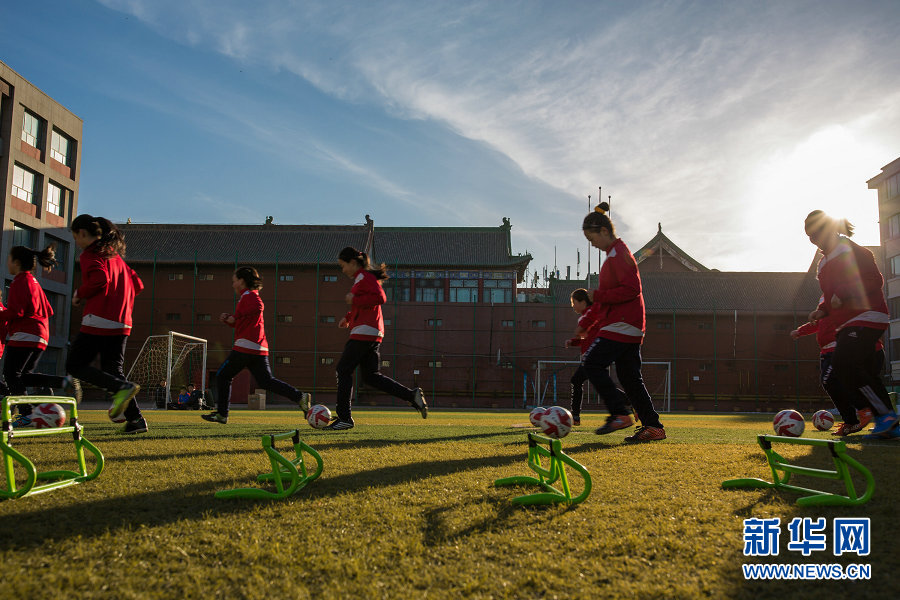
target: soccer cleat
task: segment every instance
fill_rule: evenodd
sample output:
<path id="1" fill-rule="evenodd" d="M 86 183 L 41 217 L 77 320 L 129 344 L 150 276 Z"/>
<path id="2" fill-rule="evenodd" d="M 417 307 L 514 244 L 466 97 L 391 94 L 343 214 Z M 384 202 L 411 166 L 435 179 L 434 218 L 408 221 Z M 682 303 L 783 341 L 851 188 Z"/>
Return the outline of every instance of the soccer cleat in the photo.
<path id="1" fill-rule="evenodd" d="M 208 414 L 201 415 L 201 418 L 207 421 L 223 424 L 227 424 L 227 416 L 222 415 L 216 411 Z"/>
<path id="2" fill-rule="evenodd" d="M 423 419 L 427 418 L 428 407 L 425 399 L 423 391 L 421 388 L 417 388 L 414 392 L 414 396 L 412 401 L 412 405 L 419 411 Z"/>
<path id="3" fill-rule="evenodd" d="M 329 430 L 345 430 L 350 429 L 354 427 L 353 421 L 344 421 L 336 417 L 331 423 L 323 428 Z"/>
<path id="4" fill-rule="evenodd" d="M 868 425 L 872 421 L 873 417 L 872 409 L 865 408 L 860 410 L 856 413 L 860 423 L 863 428 Z"/>
<path id="5" fill-rule="evenodd" d="M 854 424 L 849 424 L 845 422 L 840 425 L 835 431 L 830 433 L 834 436 L 846 436 L 858 432 L 862 430 L 864 426 L 861 422 Z"/>
<path id="6" fill-rule="evenodd" d="M 113 394 L 112 400 L 112 404 L 108 412 L 109 418 L 115 421 L 116 418 L 120 417 L 132 400 L 140 390 L 140 386 L 129 382 L 124 385 L 121 389 Z"/>
<path id="7" fill-rule="evenodd" d="M 877 416 L 874 418 L 875 426 L 871 431 L 872 434 L 881 434 L 889 432 L 892 429 L 898 425 L 898 417 L 896 413 L 892 411 L 892 412 Z"/>
<path id="8" fill-rule="evenodd" d="M 139 417 L 139 418 L 133 421 L 128 421 L 125 426 L 125 427 L 120 430 L 121 433 L 129 434 L 133 434 L 144 433 L 148 431 L 148 427 L 146 421 L 143 417 Z"/>
<path id="9" fill-rule="evenodd" d="M 595 433 L 599 435 L 609 434 L 617 430 L 629 427 L 634 423 L 630 415 L 610 415 L 607 419 L 604 425 L 596 430 Z"/>
<path id="10" fill-rule="evenodd" d="M 31 426 L 32 420 L 29 416 L 21 414 L 17 414 L 12 424 L 14 428 L 18 428 L 27 427 Z"/>
<path id="11" fill-rule="evenodd" d="M 301 392 L 301 398 L 299 402 L 299 407 L 303 412 L 305 419 L 311 407 L 311 394 L 307 392 Z"/>
<path id="12" fill-rule="evenodd" d="M 624 441 L 634 443 L 639 442 L 656 441 L 666 439 L 665 429 L 661 428 L 646 426 L 642 426 L 637 429 L 633 435 L 624 437 Z"/>
<path id="13" fill-rule="evenodd" d="M 580 426 L 581 424 L 580 415 L 573 415 L 573 426 Z"/>
<path id="14" fill-rule="evenodd" d="M 64 379 L 63 390 L 66 395 L 75 399 L 77 403 L 80 403 L 82 399 L 82 388 L 79 380 L 68 374 Z"/>

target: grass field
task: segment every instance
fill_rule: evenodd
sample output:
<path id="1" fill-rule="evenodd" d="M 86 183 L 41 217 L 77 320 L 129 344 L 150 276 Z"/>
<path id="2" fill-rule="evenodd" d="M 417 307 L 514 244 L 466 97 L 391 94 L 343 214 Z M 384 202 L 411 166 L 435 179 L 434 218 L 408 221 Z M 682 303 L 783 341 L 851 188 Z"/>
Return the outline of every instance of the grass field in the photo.
<path id="1" fill-rule="evenodd" d="M 771 476 L 754 436 L 771 432 L 771 416 L 664 415 L 669 440 L 634 446 L 622 442 L 624 431 L 598 437 L 591 432 L 602 423 L 602 415 L 585 415 L 584 424 L 563 440 L 563 450 L 591 471 L 594 491 L 580 506 L 518 507 L 508 501 L 532 488 L 493 488 L 494 479 L 527 474 L 525 433 L 530 430 L 527 412 L 433 412 L 425 422 L 415 412 L 360 410 L 354 412 L 357 428 L 344 432 L 323 432 L 301 425 L 302 439 L 320 452 L 326 465 L 322 476 L 289 499 L 272 501 L 214 499 L 216 490 L 250 486 L 270 466 L 261 448 L 260 435 L 290 430 L 301 422 L 295 411 L 236 411 L 225 426 L 200 421 L 198 412 L 147 412 L 151 432 L 137 437 L 120 436 L 101 411 L 81 411 L 86 436 L 104 452 L 107 466 L 98 479 L 75 486 L 0 503 L 0 560 L 3 566 L 2 598 L 425 598 L 838 598 L 900 598 L 900 556 L 896 551 L 900 457 L 900 442 L 863 443 L 857 435 L 847 439 L 851 455 L 872 470 L 877 483 L 874 498 L 862 507 L 798 508 L 794 492 L 721 489 L 723 479 Z M 870 581 L 744 581 L 742 563 L 870 563 Z M 834 517 L 871 517 L 871 555 L 832 556 L 831 524 Z M 780 517 L 782 525 L 779 557 L 743 557 L 743 519 Z M 787 549 L 787 523 L 796 516 L 828 519 L 828 549 L 808 556 Z M 14 442 L 40 469 L 73 468 L 71 440 L 57 436 Z M 831 468 L 827 450 L 784 445 L 776 450 L 800 464 Z M 835 482 L 798 477 L 797 484 L 834 491 Z M 827 438 L 827 434 L 808 430 L 806 437 Z"/>

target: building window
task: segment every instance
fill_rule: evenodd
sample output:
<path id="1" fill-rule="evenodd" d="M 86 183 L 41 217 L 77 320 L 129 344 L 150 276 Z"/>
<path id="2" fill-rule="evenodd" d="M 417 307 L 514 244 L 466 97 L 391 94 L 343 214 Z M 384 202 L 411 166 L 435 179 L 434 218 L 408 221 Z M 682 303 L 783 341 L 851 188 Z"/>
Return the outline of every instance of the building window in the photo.
<path id="1" fill-rule="evenodd" d="M 900 174 L 896 174 L 888 179 L 886 183 L 886 187 L 887 199 L 891 199 L 895 196 L 900 195 Z"/>
<path id="2" fill-rule="evenodd" d="M 900 359 L 900 338 L 891 338 L 890 341 L 891 361 L 895 362 Z"/>
<path id="3" fill-rule="evenodd" d="M 181 317 L 180 313 L 166 313 L 166 317 L 165 317 L 167 321 L 180 321 L 180 317 Z"/>
<path id="4" fill-rule="evenodd" d="M 323 315 L 325 316 L 320 316 L 320 323 L 333 323 L 337 320 L 335 316 L 327 315 Z"/>
<path id="5" fill-rule="evenodd" d="M 790 365 L 785 363 L 778 363 L 774 365 L 774 370 L 777 372 L 785 372 L 789 370 Z"/>
<path id="6" fill-rule="evenodd" d="M 25 111 L 24 115 L 22 135 L 22 140 L 35 148 L 41 148 L 40 141 L 42 137 L 41 133 L 42 125 L 42 119 L 36 115 L 28 111 Z"/>
<path id="7" fill-rule="evenodd" d="M 900 236 L 900 212 L 888 218 L 887 229 L 887 238 L 895 238 Z"/>
<path id="8" fill-rule="evenodd" d="M 891 257 L 890 261 L 891 273 L 892 276 L 896 276 L 900 275 L 900 255 L 896 255 L 898 256 Z"/>
<path id="9" fill-rule="evenodd" d="M 707 363 L 701 363 L 699 367 L 700 372 L 701 371 L 713 371 L 713 363 L 709 362 Z"/>
<path id="10" fill-rule="evenodd" d="M 444 283 L 443 279 L 415 279 L 415 302 L 444 302 Z"/>
<path id="11" fill-rule="evenodd" d="M 323 281 L 326 282 L 336 282 L 337 280 L 337 276 L 333 275 L 324 275 L 323 277 Z"/>
<path id="12" fill-rule="evenodd" d="M 478 280 L 467 280 L 450 280 L 449 302 L 478 302 Z"/>
<path id="13" fill-rule="evenodd" d="M 427 319 L 426 322 L 426 326 L 431 327 L 438 327 L 442 326 L 442 319 Z"/>
<path id="14" fill-rule="evenodd" d="M 170 281 L 183 280 L 183 274 L 181 273 L 168 273 L 168 278 Z"/>
<path id="15" fill-rule="evenodd" d="M 289 282 L 294 280 L 294 276 L 290 274 L 286 274 L 284 275 L 280 275 L 278 280 L 282 281 Z"/>
<path id="16" fill-rule="evenodd" d="M 893 297 L 888 300 L 889 305 L 890 319 L 896 319 L 900 318 L 900 297 Z"/>
<path id="17" fill-rule="evenodd" d="M 546 326 L 546 321 L 544 320 L 532 320 L 530 325 L 534 328 L 545 328 Z"/>
<path id="18" fill-rule="evenodd" d="M 387 326 L 391 325 L 391 319 L 384 318 L 383 321 L 384 325 Z"/>
<path id="19" fill-rule="evenodd" d="M 34 203 L 35 195 L 34 193 L 36 176 L 33 172 L 18 165 L 14 165 L 12 191 L 12 195 L 20 199 L 30 203 Z"/>
<path id="20" fill-rule="evenodd" d="M 69 162 L 70 152 L 69 154 L 70 145 L 70 141 L 68 137 L 54 129 L 51 131 L 51 143 L 50 156 L 58 162 L 66 166 L 70 166 Z"/>
<path id="21" fill-rule="evenodd" d="M 288 314 L 281 314 L 276 317 L 277 322 L 288 323 L 289 323 L 293 322 L 293 318 L 292 315 Z"/>
<path id="22" fill-rule="evenodd" d="M 504 361 L 500 363 L 500 368 L 507 369 L 513 369 L 514 365 L 509 361 Z"/>
<path id="23" fill-rule="evenodd" d="M 508 280 L 492 280 L 483 281 L 485 296 L 485 302 L 496 303 L 512 303 L 512 281 Z"/>
<path id="24" fill-rule="evenodd" d="M 381 367 L 390 367 L 391 365 L 391 364 L 390 360 L 382 360 L 381 363 Z"/>
<path id="25" fill-rule="evenodd" d="M 442 366 L 442 362 L 440 361 L 428 361 L 428 366 L 432 368 L 441 368 Z"/>
<path id="26" fill-rule="evenodd" d="M 214 275 L 210 273 L 201 273 L 199 274 L 198 275 L 198 279 L 201 280 L 206 281 L 210 281 L 214 279 Z"/>
<path id="27" fill-rule="evenodd" d="M 66 194 L 64 189 L 51 182 L 48 184 L 47 211 L 58 216 L 63 216 L 63 207 L 65 204 Z"/>
<path id="28" fill-rule="evenodd" d="M 321 364 L 324 365 L 329 365 L 333 364 L 334 360 L 332 357 L 324 357 L 320 359 Z"/>
<path id="29" fill-rule="evenodd" d="M 404 279 L 390 278 L 384 282 L 383 287 L 386 294 L 387 302 L 410 302 L 410 280 Z"/>
<path id="30" fill-rule="evenodd" d="M 713 329 L 712 324 L 711 322 L 702 322 L 698 324 L 698 329 L 703 330 L 711 330 Z"/>
<path id="31" fill-rule="evenodd" d="M 209 321 L 213 320 L 211 314 L 201 313 L 202 314 L 197 314 L 197 320 L 200 321 Z"/>
<path id="32" fill-rule="evenodd" d="M 291 364 L 291 358 L 288 356 L 280 356 L 276 357 L 276 364 Z"/>
<path id="33" fill-rule="evenodd" d="M 34 248 L 36 244 L 36 232 L 35 230 L 15 222 L 13 222 L 13 235 L 12 246 L 24 246 L 30 248 Z"/>
<path id="34" fill-rule="evenodd" d="M 672 322 L 666 321 L 660 321 L 656 323 L 656 328 L 659 329 L 672 329 Z"/>
<path id="35" fill-rule="evenodd" d="M 514 320 L 501 320 L 501 327 L 510 327 L 510 328 L 515 326 L 515 324 Z"/>
<path id="36" fill-rule="evenodd" d="M 53 292 L 45 291 L 46 297 L 54 313 L 48 317 L 48 325 L 50 336 L 59 335 L 58 325 L 62 322 L 59 321 L 64 313 L 64 296 Z"/>
<path id="37" fill-rule="evenodd" d="M 69 244 L 66 242 L 49 235 L 45 235 L 46 244 L 53 246 L 55 251 L 55 259 L 57 263 L 54 269 L 61 272 L 66 272 L 68 261 Z"/>

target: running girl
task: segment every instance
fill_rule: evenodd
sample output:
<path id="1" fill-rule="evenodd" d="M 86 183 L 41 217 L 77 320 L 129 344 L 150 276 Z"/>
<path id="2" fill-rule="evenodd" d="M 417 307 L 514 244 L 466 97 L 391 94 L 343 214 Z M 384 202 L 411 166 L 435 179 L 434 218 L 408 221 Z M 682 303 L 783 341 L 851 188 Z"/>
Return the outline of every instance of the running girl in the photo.
<path id="1" fill-rule="evenodd" d="M 219 320 L 235 329 L 235 340 L 231 352 L 216 374 L 217 398 L 217 411 L 200 416 L 205 420 L 222 424 L 227 423 L 229 409 L 231 388 L 234 377 L 244 369 L 248 369 L 260 387 L 289 399 L 299 405 L 305 416 L 309 410 L 311 395 L 300 391 L 287 383 L 273 377 L 268 360 L 268 344 L 265 336 L 263 314 L 264 305 L 259 295 L 262 285 L 262 279 L 254 267 L 241 267 L 232 274 L 232 288 L 240 297 L 234 314 L 222 313 Z"/>
<path id="2" fill-rule="evenodd" d="M 413 390 L 404 386 L 381 373 L 379 350 L 384 334 L 383 318 L 381 306 L 387 298 L 380 282 L 387 277 L 385 266 L 375 269 L 371 269 L 367 254 L 347 246 L 339 253 L 338 262 L 343 273 L 355 282 L 345 298 L 351 309 L 339 323 L 339 328 L 350 328 L 350 335 L 336 368 L 337 380 L 337 416 L 326 428 L 334 430 L 342 430 L 354 427 L 351 411 L 351 399 L 353 388 L 353 373 L 358 365 L 365 383 L 381 391 L 409 402 L 421 415 L 423 419 L 427 418 L 427 404 L 421 387 Z"/>
<path id="3" fill-rule="evenodd" d="M 123 369 L 125 349 L 132 326 L 132 313 L 135 296 L 144 288 L 141 278 L 122 259 L 126 247 L 124 237 L 114 224 L 105 218 L 82 214 L 74 219 L 70 227 L 76 245 L 82 249 L 80 260 L 82 284 L 73 294 L 72 305 L 84 307 L 81 328 L 69 350 L 66 366 L 67 372 L 77 378 L 105 389 L 112 395 L 112 403 L 108 412 L 110 419 L 115 422 L 128 421 L 122 431 L 131 434 L 147 432 L 147 424 L 134 398 L 140 389 L 138 385 L 126 380 Z M 90 364 L 100 355 L 100 370 Z"/>
<path id="4" fill-rule="evenodd" d="M 575 337 L 566 341 L 566 347 L 580 347 L 582 357 L 595 338 L 600 323 L 588 319 L 585 315 L 592 303 L 589 292 L 585 289 L 580 288 L 573 291 L 570 297 L 571 306 L 579 316 L 578 324 Z M 571 410 L 573 418 L 573 424 L 577 426 L 581 424 L 580 417 L 583 395 L 583 385 L 588 378 L 584 366 L 580 365 L 571 378 Z"/>
<path id="5" fill-rule="evenodd" d="M 642 379 L 640 350 L 645 328 L 645 311 L 640 278 L 634 257 L 621 239 L 616 237 L 614 226 L 606 213 L 610 207 L 604 201 L 583 220 L 583 233 L 592 246 L 606 252 L 607 257 L 599 272 L 599 288 L 594 292 L 593 303 L 584 317 L 598 321 L 598 331 L 582 360 L 588 379 L 604 400 L 610 413 L 605 425 L 596 430 L 597 434 L 607 434 L 630 426 L 633 422 L 627 407 L 629 399 L 642 424 L 633 435 L 624 438 L 629 442 L 642 442 L 666 439 L 665 431 Z M 617 389 L 607 370 L 614 363 L 619 380 L 624 388 L 624 393 Z M 578 334 L 586 333 L 579 328 Z"/>

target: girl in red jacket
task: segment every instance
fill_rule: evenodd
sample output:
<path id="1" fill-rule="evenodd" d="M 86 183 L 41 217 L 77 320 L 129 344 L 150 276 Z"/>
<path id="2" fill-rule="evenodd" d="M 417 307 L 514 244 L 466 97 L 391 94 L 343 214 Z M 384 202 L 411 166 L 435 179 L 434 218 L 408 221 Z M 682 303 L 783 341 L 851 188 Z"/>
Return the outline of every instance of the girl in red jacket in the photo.
<path id="1" fill-rule="evenodd" d="M 846 219 L 839 220 L 830 217 L 821 210 L 811 211 L 805 221 L 805 230 L 809 238 L 824 254 L 817 267 L 817 276 L 822 293 L 821 301 L 815 310 L 810 313 L 808 320 L 814 322 L 826 317 L 833 323 L 836 333 L 832 364 L 835 373 L 849 398 L 861 393 L 876 416 L 871 438 L 900 437 L 898 418 L 881 378 L 869 367 L 874 359 L 877 343 L 887 328 L 890 318 L 883 292 L 884 281 L 871 252 L 849 240 L 854 228 Z"/>
<path id="2" fill-rule="evenodd" d="M 82 251 L 80 258 L 82 282 L 71 298 L 73 306 L 84 306 L 80 331 L 69 349 L 66 366 L 67 372 L 77 378 L 105 389 L 113 398 L 108 414 L 113 422 L 128 421 L 122 431 L 131 434 L 147 432 L 147 424 L 134 398 L 140 389 L 137 384 L 127 381 L 123 370 L 125 349 L 132 326 L 132 314 L 134 298 L 144 287 L 139 277 L 122 259 L 126 247 L 124 237 L 114 224 L 105 218 L 82 214 L 74 219 L 70 227 L 75 243 Z M 93 360 L 99 355 L 101 369 L 92 366 Z"/>
<path id="3" fill-rule="evenodd" d="M 263 314 L 264 305 L 259 295 L 262 285 L 262 278 L 253 267 L 239 267 L 232 276 L 232 288 L 240 297 L 234 314 L 221 313 L 219 320 L 235 329 L 235 338 L 232 351 L 216 373 L 217 411 L 201 416 L 204 420 L 224 424 L 228 421 L 231 387 L 234 377 L 245 368 L 249 370 L 260 387 L 289 399 L 300 406 L 305 416 L 310 407 L 311 394 L 299 391 L 287 383 L 273 377 L 268 360 L 268 344 L 265 336 Z"/>
<path id="4" fill-rule="evenodd" d="M 599 325 L 596 335 L 582 359 L 588 378 L 605 402 L 610 412 L 606 424 L 597 430 L 596 434 L 606 434 L 630 426 L 633 422 L 626 404 L 629 399 L 642 425 L 634 434 L 624 439 L 629 442 L 643 442 L 666 439 L 666 434 L 642 379 L 640 349 L 645 329 L 645 312 L 640 278 L 635 259 L 623 241 L 616 237 L 614 225 L 606 214 L 609 208 L 607 203 L 603 202 L 583 220 L 583 233 L 592 246 L 606 252 L 607 257 L 599 272 L 599 288 L 594 292 L 593 303 L 583 318 L 597 321 Z M 617 389 L 607 370 L 613 363 L 625 393 Z"/>
<path id="5" fill-rule="evenodd" d="M 39 264 L 49 269 L 56 265 L 54 248 L 49 247 L 39 252 L 23 246 L 14 246 L 10 251 L 7 263 L 8 272 L 15 277 L 9 287 L 6 310 L 0 311 L 0 321 L 6 324 L 8 338 L 3 373 L 10 396 L 21 396 L 26 394 L 26 387 L 55 388 L 64 388 L 79 399 L 80 394 L 75 380 L 69 376 L 64 377 L 34 373 L 35 368 L 49 341 L 49 317 L 53 315 L 53 311 L 39 283 L 32 274 L 32 270 Z M 21 427 L 30 425 L 32 405 L 19 405 L 19 414 L 13 426 Z"/>
<path id="6" fill-rule="evenodd" d="M 353 373 L 358 365 L 365 383 L 383 392 L 407 401 L 420 412 L 423 419 L 427 417 L 427 405 L 421 388 L 413 389 L 408 388 L 381 373 L 379 350 L 384 333 L 381 305 L 385 303 L 386 297 L 380 281 L 387 278 L 386 270 L 383 264 L 379 269 L 371 269 L 367 254 L 348 246 L 339 252 L 338 263 L 343 273 L 355 282 L 345 298 L 351 309 L 339 323 L 339 328 L 350 328 L 350 338 L 346 344 L 336 369 L 337 379 L 337 416 L 327 428 L 334 430 L 350 429 L 355 425 L 351 415 L 351 397 L 353 389 Z"/>

